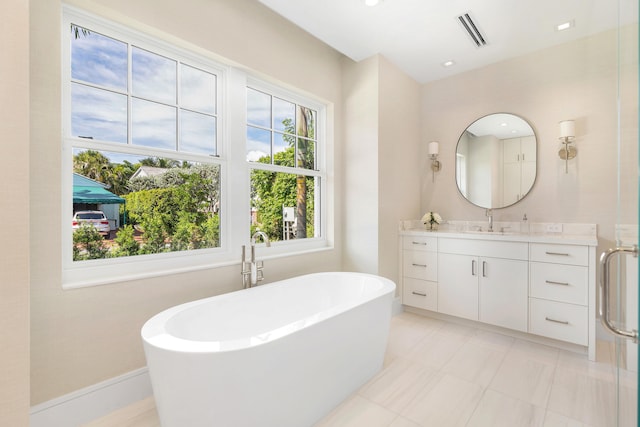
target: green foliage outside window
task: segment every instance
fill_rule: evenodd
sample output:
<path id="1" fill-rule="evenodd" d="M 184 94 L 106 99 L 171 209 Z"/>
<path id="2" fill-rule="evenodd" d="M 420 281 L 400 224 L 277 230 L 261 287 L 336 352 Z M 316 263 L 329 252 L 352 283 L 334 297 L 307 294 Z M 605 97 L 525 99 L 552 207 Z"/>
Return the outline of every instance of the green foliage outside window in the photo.
<path id="1" fill-rule="evenodd" d="M 173 160 L 148 158 L 134 164 L 128 161 L 118 164 L 111 163 L 105 154 L 93 150 L 86 150 L 74 156 L 74 172 L 106 184 L 110 190 L 126 200 L 126 204 L 121 205 L 121 217 L 127 221 L 117 232 L 114 241 L 107 242 L 92 226 L 83 226 L 74 232 L 73 261 L 128 256 L 218 247 L 220 243 L 219 202 L 219 166 L 207 164 L 192 164 Z M 142 165 L 160 167 L 167 170 L 158 175 L 131 179 L 132 174 Z"/>
<path id="2" fill-rule="evenodd" d="M 257 223 L 251 229 L 252 234 L 257 228 L 267 233 L 272 240 L 281 240 L 284 233 L 283 226 L 283 206 L 296 207 L 298 203 L 299 183 L 299 175 L 255 169 L 251 171 L 252 195 L 252 206 L 258 212 Z M 305 205 L 304 203 L 305 233 L 303 237 L 314 236 L 314 178 L 310 176 L 302 176 L 305 191 L 304 195 Z M 293 164 L 294 154 L 293 146 L 283 151 L 274 155 L 274 159 L 279 162 Z M 258 161 L 266 164 L 270 162 L 270 157 L 266 156 Z"/>

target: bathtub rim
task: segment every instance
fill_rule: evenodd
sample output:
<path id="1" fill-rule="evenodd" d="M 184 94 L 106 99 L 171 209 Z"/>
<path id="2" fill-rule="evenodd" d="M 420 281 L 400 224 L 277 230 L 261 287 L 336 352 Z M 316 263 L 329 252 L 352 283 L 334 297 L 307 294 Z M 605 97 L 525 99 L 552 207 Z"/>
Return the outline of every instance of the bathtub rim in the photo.
<path id="1" fill-rule="evenodd" d="M 180 353 L 223 353 L 246 350 L 272 342 L 347 311 L 355 307 L 380 298 L 390 297 L 390 310 L 392 300 L 396 287 L 395 283 L 391 280 L 382 276 L 366 273 L 333 271 L 335 272 L 325 272 L 311 273 L 284 279 L 257 287 L 245 289 L 195 300 L 173 306 L 158 313 L 147 320 L 141 329 L 141 336 L 144 346 L 149 346 L 159 350 Z M 268 336 L 243 337 L 236 340 L 217 341 L 191 340 L 178 337 L 167 331 L 166 324 L 176 315 L 192 307 L 208 303 L 211 299 L 222 299 L 229 298 L 239 292 L 255 292 L 254 289 L 262 289 L 312 276 L 336 276 L 334 275 L 344 276 L 363 277 L 376 280 L 381 284 L 380 288 L 358 300 L 358 304 L 339 304 L 321 312 L 312 314 L 268 332 Z M 252 341 L 248 346 L 247 342 L 248 339 Z"/>

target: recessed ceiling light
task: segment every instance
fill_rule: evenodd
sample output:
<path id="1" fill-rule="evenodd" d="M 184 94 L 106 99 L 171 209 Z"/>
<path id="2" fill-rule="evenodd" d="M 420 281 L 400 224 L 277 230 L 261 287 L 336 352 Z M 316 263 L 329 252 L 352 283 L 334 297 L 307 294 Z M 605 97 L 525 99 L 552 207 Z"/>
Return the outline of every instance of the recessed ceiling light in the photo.
<path id="1" fill-rule="evenodd" d="M 382 0 L 364 0 L 365 4 L 366 5 L 372 7 L 377 5 L 381 3 Z"/>
<path id="2" fill-rule="evenodd" d="M 573 27 L 574 27 L 574 21 L 572 20 L 557 25 L 556 27 L 556 31 L 562 31 L 567 30 Z"/>
<path id="3" fill-rule="evenodd" d="M 450 67 L 456 64 L 455 63 L 453 60 L 448 60 L 444 62 L 441 65 L 445 67 Z"/>

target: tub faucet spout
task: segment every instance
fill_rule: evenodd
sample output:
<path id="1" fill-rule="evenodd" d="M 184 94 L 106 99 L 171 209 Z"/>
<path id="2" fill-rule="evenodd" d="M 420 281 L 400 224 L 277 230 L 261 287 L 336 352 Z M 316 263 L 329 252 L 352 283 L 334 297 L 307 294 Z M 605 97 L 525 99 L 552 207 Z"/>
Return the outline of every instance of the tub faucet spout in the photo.
<path id="1" fill-rule="evenodd" d="M 265 243 L 266 247 L 270 247 L 270 241 L 266 233 L 257 230 L 252 236 L 250 242 L 251 243 L 250 250 L 250 258 L 247 262 L 246 247 L 242 245 L 242 270 L 241 272 L 243 284 L 243 288 L 246 288 L 256 286 L 258 282 L 264 280 L 263 271 L 264 265 L 262 261 L 256 260 L 255 250 L 256 238 L 261 237 Z"/>

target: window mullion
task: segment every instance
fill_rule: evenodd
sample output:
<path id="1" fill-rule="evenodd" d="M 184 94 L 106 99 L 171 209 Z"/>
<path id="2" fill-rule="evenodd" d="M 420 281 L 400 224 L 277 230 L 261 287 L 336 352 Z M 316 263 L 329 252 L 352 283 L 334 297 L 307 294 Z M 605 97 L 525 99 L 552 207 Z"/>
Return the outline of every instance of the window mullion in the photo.
<path id="1" fill-rule="evenodd" d="M 132 53 L 133 47 L 131 43 L 127 43 L 127 64 L 128 62 L 127 71 L 127 145 L 132 147 L 132 111 L 133 103 L 132 94 L 133 90 L 132 79 L 133 74 Z"/>

